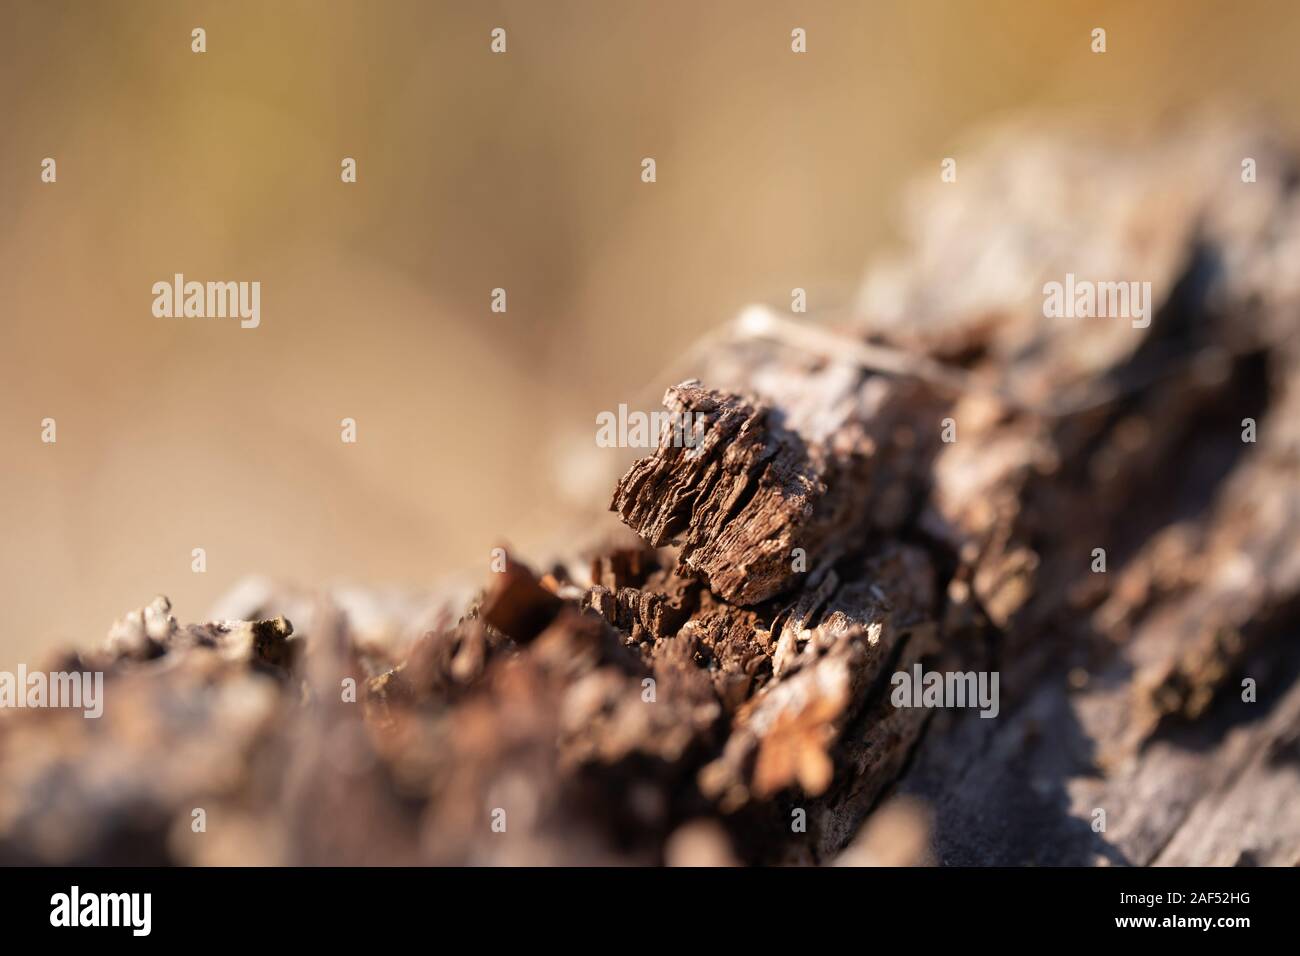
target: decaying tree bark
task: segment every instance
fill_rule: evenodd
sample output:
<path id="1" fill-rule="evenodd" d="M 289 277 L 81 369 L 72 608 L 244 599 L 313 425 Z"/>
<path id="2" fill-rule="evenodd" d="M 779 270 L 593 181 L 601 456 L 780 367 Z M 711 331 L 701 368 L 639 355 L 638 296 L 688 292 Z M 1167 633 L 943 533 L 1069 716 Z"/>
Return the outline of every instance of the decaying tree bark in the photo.
<path id="1" fill-rule="evenodd" d="M 870 274 L 853 320 L 818 329 L 759 315 L 697 357 L 692 379 L 667 389 L 666 407 L 704 417 L 698 443 L 662 442 L 617 483 L 610 506 L 638 536 L 536 574 L 512 559 L 461 616 L 437 601 L 396 615 L 423 635 L 380 637 L 349 602 L 273 592 L 235 599 L 243 621 L 179 627 L 163 601 L 120 622 L 103 651 L 68 654 L 49 668 L 107 672 L 106 711 L 98 722 L 59 710 L 0 714 L 0 860 L 402 863 L 1300 863 L 1300 350 L 1296 309 L 1300 287 L 1300 183 L 1292 156 L 1243 129 L 1212 123 L 1124 154 L 1095 141 L 1008 131 L 962 162 L 961 183 L 939 185 L 917 205 L 909 250 Z M 1044 318 L 1043 284 L 1066 278 L 1151 282 L 1150 316 Z M 924 670 L 998 673 L 998 713 L 895 705 L 892 676 Z M 1240 182 L 1240 157 L 1257 159 L 1258 182 Z"/>

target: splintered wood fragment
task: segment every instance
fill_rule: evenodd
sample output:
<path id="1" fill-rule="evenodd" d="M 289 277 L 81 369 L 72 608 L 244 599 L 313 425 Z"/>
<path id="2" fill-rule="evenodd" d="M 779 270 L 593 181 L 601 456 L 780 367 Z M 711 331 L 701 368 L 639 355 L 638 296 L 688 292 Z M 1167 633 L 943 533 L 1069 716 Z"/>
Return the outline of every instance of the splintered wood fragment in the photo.
<path id="1" fill-rule="evenodd" d="M 730 736 L 720 756 L 700 772 L 701 789 L 734 811 L 752 798 L 767 799 L 794 787 L 813 798 L 826 792 L 836 777 L 835 751 L 845 728 L 857 715 L 888 706 L 881 677 L 889 663 L 897 658 L 933 652 L 934 571 L 928 555 L 916 548 L 891 546 L 869 558 L 860 566 L 861 579 L 823 589 L 811 614 L 806 604 L 795 605 L 800 611 L 780 615 L 778 642 L 794 648 L 779 677 L 764 686 L 737 711 Z M 877 758 L 883 766 L 896 766 L 904 761 L 915 738 L 896 734 L 876 744 L 899 752 Z M 856 779 L 870 778 L 873 796 L 890 781 L 886 774 L 868 774 L 863 766 Z M 860 820 L 868 808 L 862 803 L 854 808 Z"/>
<path id="2" fill-rule="evenodd" d="M 668 390 L 663 401 L 672 413 L 704 423 L 692 444 L 680 443 L 667 429 L 656 452 L 634 464 L 616 487 L 611 508 L 652 546 L 679 545 L 681 571 L 699 577 L 711 590 L 730 603 L 748 607 L 797 588 L 808 573 L 824 569 L 845 554 L 862 548 L 869 535 L 895 527 L 922 492 L 921 472 L 938 430 L 934 404 L 919 401 L 903 412 L 903 398 L 917 393 L 877 379 L 864 383 L 859 376 L 825 394 L 824 405 L 810 400 L 784 407 L 687 382 Z"/>
<path id="3" fill-rule="evenodd" d="M 799 437 L 780 427 L 770 408 L 734 395 L 724 395 L 690 382 L 669 389 L 663 402 L 673 414 L 704 421 L 703 429 L 689 446 L 666 433 L 656 453 L 635 464 L 616 487 L 611 507 L 654 547 L 681 541 L 681 565 L 704 579 L 713 590 L 728 601 L 744 605 L 757 603 L 791 587 L 796 574 L 792 567 L 794 549 L 815 544 L 813 523 L 817 504 L 827 490 Z"/>

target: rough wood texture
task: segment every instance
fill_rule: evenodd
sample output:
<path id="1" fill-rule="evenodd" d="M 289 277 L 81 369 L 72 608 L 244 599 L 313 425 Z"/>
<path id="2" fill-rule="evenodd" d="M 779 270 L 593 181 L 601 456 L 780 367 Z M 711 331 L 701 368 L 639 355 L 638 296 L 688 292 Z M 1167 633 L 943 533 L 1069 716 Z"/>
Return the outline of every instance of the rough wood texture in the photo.
<path id="1" fill-rule="evenodd" d="M 105 670 L 107 706 L 100 722 L 54 711 L 0 714 L 0 859 L 26 861 L 573 863 L 863 862 L 1209 864 L 1300 864 L 1300 650 L 1300 351 L 1297 317 L 1300 191 L 1289 154 L 1246 130 L 1210 123 L 1125 153 L 1088 138 L 1044 138 L 1013 128 L 962 161 L 961 179 L 914 205 L 911 248 L 869 274 L 855 319 L 805 336 L 771 321 L 709 346 L 664 404 L 705 417 L 699 445 L 677 448 L 670 433 L 616 485 L 611 508 L 644 540 L 606 546 L 538 575 L 512 559 L 467 608 L 456 599 L 403 605 L 394 624 L 355 596 L 252 593 L 232 598 L 231 622 L 181 628 L 163 601 L 125 618 L 102 650 L 62 656 L 50 668 Z M 1152 321 L 1044 319 L 1041 286 L 1066 275 L 1152 282 Z M 890 677 L 919 663 L 929 669 L 999 672 L 999 715 L 893 706 Z M 1238 182 L 1242 155 L 1258 158 L 1259 183 Z M 193 808 L 207 810 L 207 833 L 192 832 Z M 1257 421 L 1258 441 L 1242 442 L 1244 418 Z M 1258 701 L 1242 701 L 1242 679 L 1254 679 Z M 1093 572 L 1095 548 L 1105 549 L 1106 573 Z"/>

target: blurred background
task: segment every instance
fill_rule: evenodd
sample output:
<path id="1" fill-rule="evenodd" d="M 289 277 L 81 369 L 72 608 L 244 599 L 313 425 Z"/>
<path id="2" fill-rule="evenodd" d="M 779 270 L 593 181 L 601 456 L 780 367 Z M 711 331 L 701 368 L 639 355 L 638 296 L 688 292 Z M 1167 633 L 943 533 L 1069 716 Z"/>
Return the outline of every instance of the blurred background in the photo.
<path id="1" fill-rule="evenodd" d="M 667 382 L 662 373 L 697 338 L 757 299 L 788 306 L 791 287 L 807 288 L 811 311 L 848 304 L 868 256 L 891 243 L 900 190 L 990 121 L 1027 110 L 1133 130 L 1215 99 L 1251 104 L 1296 132 L 1300 125 L 1300 12 L 1292 2 L 885 2 L 523 0 L 519 2 L 0 2 L 0 669 L 57 644 L 98 640 L 115 617 L 166 592 L 181 620 L 202 619 L 216 598 L 248 573 L 294 582 L 428 587 L 444 574 L 482 575 L 494 545 L 509 541 L 528 559 L 563 546 L 575 525 L 599 530 L 610 485 L 585 463 L 605 453 L 594 448 L 595 414 L 624 402 L 649 410 Z M 261 281 L 261 328 L 243 331 L 234 320 L 155 319 L 151 285 L 180 271 L 189 279 Z M 507 28 L 508 54 L 489 53 L 489 30 Z M 790 53 L 790 29 L 807 29 L 808 54 Z M 339 182 L 342 157 L 357 158 L 358 183 Z M 508 313 L 490 311 L 491 288 L 508 289 Z M 1108 53 L 1090 53 L 1090 30 L 1107 29 Z M 341 418 L 357 419 L 358 443 L 340 442 Z M 190 30 L 206 28 L 208 52 L 190 53 Z M 639 181 L 644 156 L 657 159 L 658 183 Z M 57 159 L 58 184 L 39 181 L 45 156 Z M 57 419 L 57 445 L 39 440 L 44 417 Z M 206 548 L 207 573 L 191 572 L 192 548 Z"/>

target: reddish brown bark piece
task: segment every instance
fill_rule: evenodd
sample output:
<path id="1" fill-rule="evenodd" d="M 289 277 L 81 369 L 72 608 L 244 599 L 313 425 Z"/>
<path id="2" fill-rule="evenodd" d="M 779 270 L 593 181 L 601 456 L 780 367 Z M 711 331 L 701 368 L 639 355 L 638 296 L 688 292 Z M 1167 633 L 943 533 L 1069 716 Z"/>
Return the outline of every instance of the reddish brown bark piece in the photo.
<path id="1" fill-rule="evenodd" d="M 526 643 L 536 637 L 554 618 L 562 606 L 562 601 L 553 593 L 545 588 L 527 567 L 507 557 L 504 569 L 497 574 L 483 603 L 481 615 L 484 622 L 517 642 Z"/>

